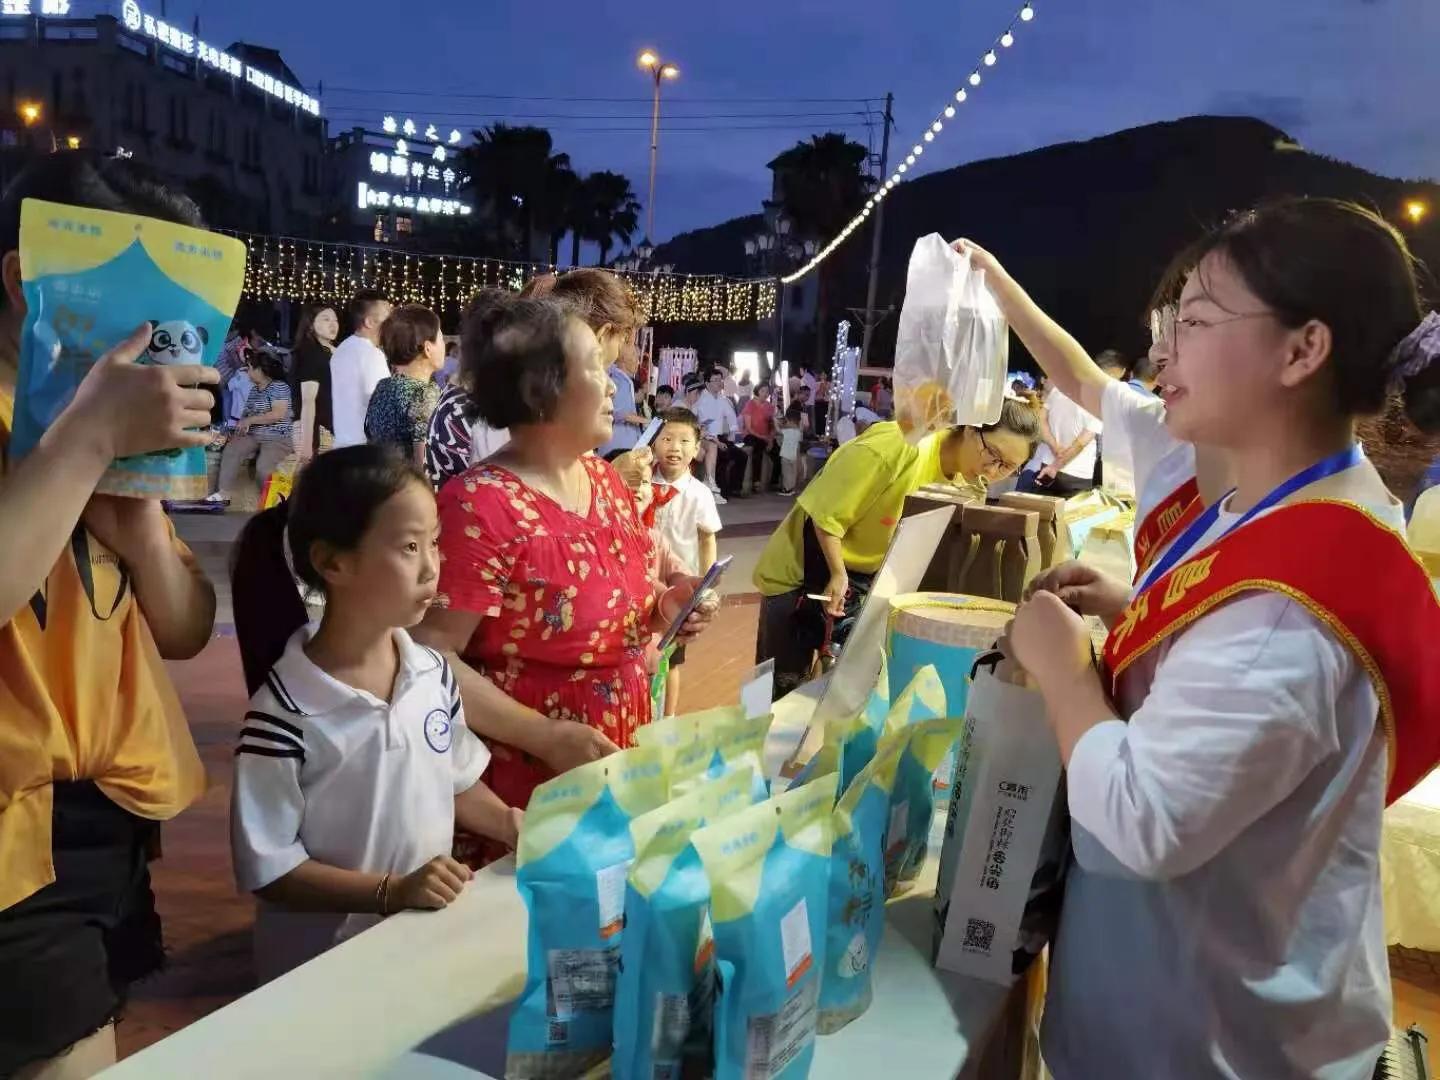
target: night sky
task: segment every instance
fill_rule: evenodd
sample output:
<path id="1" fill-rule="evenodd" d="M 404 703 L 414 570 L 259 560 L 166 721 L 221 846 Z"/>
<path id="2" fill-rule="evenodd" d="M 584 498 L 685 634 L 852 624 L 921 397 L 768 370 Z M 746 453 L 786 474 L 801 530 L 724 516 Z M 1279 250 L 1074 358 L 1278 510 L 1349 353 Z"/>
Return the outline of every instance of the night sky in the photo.
<path id="1" fill-rule="evenodd" d="M 678 83 L 667 85 L 657 204 L 657 239 L 757 210 L 770 185 L 766 161 L 801 137 L 834 127 L 878 146 L 878 125 L 865 127 L 864 100 L 895 91 L 898 139 L 910 146 L 1018 10 L 1019 0 L 666 0 L 514 2 L 443 0 L 248 0 L 244 4 L 170 0 L 168 18 L 186 29 L 198 9 L 205 38 L 222 47 L 237 37 L 278 48 L 308 87 L 324 82 L 323 106 L 333 133 L 357 123 L 376 128 L 385 112 L 467 131 L 496 120 L 547 125 L 579 170 L 607 168 L 628 173 L 643 201 L 647 179 L 650 85 L 633 60 L 642 47 L 654 47 L 684 70 Z M 1432 0 L 1036 0 L 1036 13 L 923 159 L 921 172 L 1198 112 L 1256 115 L 1287 130 L 1308 148 L 1403 178 L 1440 177 L 1440 4 Z M 453 96 L 456 92 L 527 97 L 528 101 Z M 617 101 L 539 100 L 535 97 L 621 99 Z M 159 15 L 160 0 L 143 0 L 142 7 Z"/>

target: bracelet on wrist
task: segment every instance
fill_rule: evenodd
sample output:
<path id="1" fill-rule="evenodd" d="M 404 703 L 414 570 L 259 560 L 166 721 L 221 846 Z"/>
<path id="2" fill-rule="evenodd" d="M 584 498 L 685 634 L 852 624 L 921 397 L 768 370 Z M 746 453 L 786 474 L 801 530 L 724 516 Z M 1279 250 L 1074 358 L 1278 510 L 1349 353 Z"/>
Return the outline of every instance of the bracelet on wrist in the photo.
<path id="1" fill-rule="evenodd" d="M 377 885 L 376 896 L 378 912 L 383 917 L 388 916 L 389 912 L 388 898 L 391 876 L 388 872 Z"/>

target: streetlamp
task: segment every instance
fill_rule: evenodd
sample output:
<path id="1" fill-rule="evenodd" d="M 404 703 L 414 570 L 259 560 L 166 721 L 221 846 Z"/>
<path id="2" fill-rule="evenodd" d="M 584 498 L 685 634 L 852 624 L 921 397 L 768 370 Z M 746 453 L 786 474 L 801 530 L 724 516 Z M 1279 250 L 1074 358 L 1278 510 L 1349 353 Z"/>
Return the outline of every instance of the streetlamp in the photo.
<path id="1" fill-rule="evenodd" d="M 41 120 L 43 113 L 42 107 L 38 102 L 30 101 L 21 101 L 17 107 L 17 113 L 26 127 L 33 127 Z"/>
<path id="2" fill-rule="evenodd" d="M 647 205 L 647 242 L 655 236 L 654 223 L 655 185 L 658 154 L 658 129 L 660 114 L 661 88 L 664 81 L 678 79 L 680 72 L 676 65 L 663 61 L 653 50 L 645 49 L 638 58 L 638 65 L 653 76 L 654 89 L 650 159 L 649 194 Z"/>
<path id="3" fill-rule="evenodd" d="M 765 229 L 744 241 L 744 251 L 758 271 L 768 277 L 773 276 L 776 280 L 777 295 L 774 357 L 777 367 L 783 361 L 786 288 L 781 279 L 785 271 L 802 261 L 813 257 L 817 249 L 817 243 L 811 238 L 801 242 L 791 236 L 793 223 L 781 210 L 779 204 L 766 201 L 764 205 Z"/>
<path id="4" fill-rule="evenodd" d="M 1429 210 L 1428 206 L 1423 200 L 1413 199 L 1407 202 L 1405 206 L 1405 214 L 1413 224 L 1417 225 L 1425 218 Z"/>

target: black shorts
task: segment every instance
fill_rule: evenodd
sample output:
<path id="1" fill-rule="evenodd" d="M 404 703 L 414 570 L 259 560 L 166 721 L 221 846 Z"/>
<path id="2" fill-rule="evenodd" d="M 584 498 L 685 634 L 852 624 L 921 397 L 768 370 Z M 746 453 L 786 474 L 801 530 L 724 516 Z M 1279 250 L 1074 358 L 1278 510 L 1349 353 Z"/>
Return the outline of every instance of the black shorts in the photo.
<path id="1" fill-rule="evenodd" d="M 0 1076 L 7 1076 L 29 1062 L 48 1060 L 113 1020 L 124 1006 L 129 985 L 163 966 L 163 943 L 146 863 L 159 831 L 158 823 L 139 818 L 110 801 L 92 782 L 55 782 L 52 835 L 55 881 L 0 914 L 0 1063 Z"/>

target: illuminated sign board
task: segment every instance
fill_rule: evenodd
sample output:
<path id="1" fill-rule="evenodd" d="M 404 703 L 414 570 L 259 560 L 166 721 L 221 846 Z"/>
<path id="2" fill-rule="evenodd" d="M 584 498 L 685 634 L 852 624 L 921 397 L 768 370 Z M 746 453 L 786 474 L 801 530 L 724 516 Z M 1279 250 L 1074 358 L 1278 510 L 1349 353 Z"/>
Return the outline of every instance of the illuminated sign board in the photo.
<path id="1" fill-rule="evenodd" d="M 364 181 L 359 181 L 357 187 L 357 206 L 361 209 L 385 209 L 406 210 L 421 214 L 447 216 L 469 216 L 473 207 L 457 199 L 415 194 L 405 194 L 373 189 Z"/>
<path id="2" fill-rule="evenodd" d="M 0 0 L 0 16 L 28 16 L 34 14 L 43 16 L 62 17 L 70 14 L 71 5 L 70 0 L 39 0 L 35 3 L 30 0 Z"/>
<path id="3" fill-rule="evenodd" d="M 320 116 L 320 104 L 318 100 L 260 70 L 233 57 L 175 26 L 142 11 L 135 0 L 124 0 L 121 7 L 121 18 L 126 30 L 145 36 L 178 53 L 198 59 L 201 64 L 234 78 L 240 78 L 260 91 L 316 116 Z M 46 6 L 58 6 L 45 0 Z"/>

